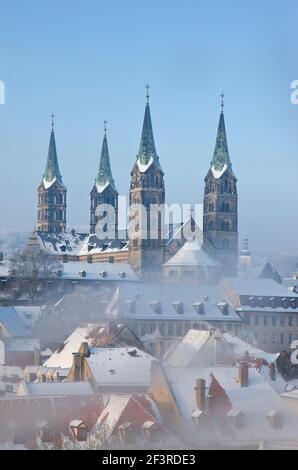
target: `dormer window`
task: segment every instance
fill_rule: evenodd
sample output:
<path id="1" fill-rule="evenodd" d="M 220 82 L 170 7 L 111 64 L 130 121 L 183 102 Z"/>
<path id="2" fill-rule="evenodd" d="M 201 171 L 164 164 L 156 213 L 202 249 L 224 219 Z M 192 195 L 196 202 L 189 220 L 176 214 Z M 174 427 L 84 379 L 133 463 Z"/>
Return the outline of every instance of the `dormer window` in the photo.
<path id="1" fill-rule="evenodd" d="M 270 300 L 270 306 L 273 308 L 277 307 L 276 306 L 276 302 L 274 297 L 271 297 Z"/>

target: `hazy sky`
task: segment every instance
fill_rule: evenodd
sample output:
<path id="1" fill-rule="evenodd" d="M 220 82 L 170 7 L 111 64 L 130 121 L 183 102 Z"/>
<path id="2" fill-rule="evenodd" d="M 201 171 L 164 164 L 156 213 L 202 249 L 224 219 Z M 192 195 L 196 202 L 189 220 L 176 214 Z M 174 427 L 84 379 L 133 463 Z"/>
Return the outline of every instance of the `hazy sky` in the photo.
<path id="1" fill-rule="evenodd" d="M 297 2 L 289 0 L 214 1 L 186 0 L 79 0 L 0 0 L 0 79 L 6 84 L 6 104 L 0 107 L 0 192 L 1 196 L 0 215 L 1 227 L 32 230 L 36 219 L 36 190 L 45 168 L 50 128 L 50 113 L 56 114 L 56 140 L 61 171 L 68 190 L 68 226 L 89 224 L 89 194 L 96 175 L 103 132 L 102 120 L 108 119 L 108 136 L 113 174 L 120 194 L 128 194 L 130 174 L 138 149 L 145 103 L 145 85 L 148 80 L 151 86 L 151 109 L 157 149 L 165 175 L 167 202 L 193 203 L 202 201 L 203 183 L 213 152 L 219 115 L 219 95 L 223 89 L 226 95 L 225 115 L 230 155 L 238 179 L 239 201 L 239 232 L 248 234 L 252 249 L 272 249 L 297 252 L 297 190 L 298 108 L 290 103 L 290 83 L 298 77 Z"/>

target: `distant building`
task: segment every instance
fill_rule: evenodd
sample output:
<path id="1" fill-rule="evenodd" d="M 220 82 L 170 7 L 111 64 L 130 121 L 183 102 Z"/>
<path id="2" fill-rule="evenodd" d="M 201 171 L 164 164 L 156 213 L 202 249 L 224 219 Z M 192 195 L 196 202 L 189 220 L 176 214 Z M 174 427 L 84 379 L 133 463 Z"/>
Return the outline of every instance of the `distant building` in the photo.
<path id="1" fill-rule="evenodd" d="M 245 335 L 250 342 L 255 344 L 260 348 L 269 352 L 277 352 L 289 348 L 292 341 L 298 339 L 298 294 L 270 279 L 226 278 L 221 281 L 221 286 L 238 314 L 240 315 L 244 322 Z"/>
<path id="2" fill-rule="evenodd" d="M 178 252 L 165 263 L 163 265 L 163 281 L 173 283 L 191 283 L 195 284 L 202 283 L 202 284 L 215 283 L 220 277 L 221 266 L 206 253 L 196 239 L 192 239 L 185 242 Z"/>
<path id="3" fill-rule="evenodd" d="M 251 251 L 250 253 L 248 242 L 248 237 L 245 235 L 243 239 L 243 243 L 242 248 L 240 252 L 239 261 L 240 268 L 244 268 L 244 269 L 250 266 L 251 266 L 252 260 Z"/>
<path id="4" fill-rule="evenodd" d="M 169 347 L 183 337 L 190 328 L 207 330 L 211 327 L 218 328 L 223 331 L 229 331 L 235 334 L 240 334 L 242 330 L 242 320 L 230 303 L 227 302 L 224 292 L 215 286 L 200 285 L 196 286 L 183 284 L 166 284 L 156 285 L 139 283 L 139 285 L 128 284 L 124 287 L 119 285 L 106 309 L 106 316 L 128 324 L 151 352 L 158 357 L 162 357 Z"/>

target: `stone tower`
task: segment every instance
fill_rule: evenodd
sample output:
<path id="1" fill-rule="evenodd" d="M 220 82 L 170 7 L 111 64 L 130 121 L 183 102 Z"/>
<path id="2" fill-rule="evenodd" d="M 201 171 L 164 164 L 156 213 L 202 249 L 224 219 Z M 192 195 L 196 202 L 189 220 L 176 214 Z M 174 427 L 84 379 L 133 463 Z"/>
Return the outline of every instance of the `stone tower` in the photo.
<path id="1" fill-rule="evenodd" d="M 104 136 L 102 146 L 98 173 L 94 185 L 90 194 L 91 199 L 90 216 L 90 233 L 97 233 L 103 238 L 118 238 L 118 192 L 115 185 L 111 170 L 108 146 L 106 132 L 106 121 L 105 123 Z M 104 205 L 108 205 L 111 209 L 106 211 Z M 100 209 L 100 205 L 102 210 L 100 214 L 95 213 Z"/>
<path id="2" fill-rule="evenodd" d="M 66 231 L 66 194 L 67 190 L 62 181 L 62 177 L 60 173 L 57 155 L 54 130 L 54 123 L 52 120 L 52 127 L 49 146 L 47 162 L 45 172 L 42 181 L 37 190 L 38 192 L 38 211 L 37 230 L 49 233 L 57 233 Z"/>
<path id="3" fill-rule="evenodd" d="M 164 251 L 165 246 L 163 233 L 164 221 L 164 208 L 165 198 L 164 175 L 156 151 L 152 126 L 149 102 L 149 96 L 147 91 L 147 102 L 145 110 L 141 140 L 138 154 L 131 173 L 130 198 L 129 197 L 130 210 L 129 243 L 129 262 L 140 277 L 149 280 L 155 280 L 159 278 L 161 266 L 164 261 Z"/>
<path id="4" fill-rule="evenodd" d="M 237 190 L 237 180 L 233 172 L 228 149 L 223 108 L 223 94 L 222 97 L 221 110 L 214 153 L 208 173 L 205 179 L 204 208 L 203 223 L 204 249 L 218 262 L 223 266 L 223 275 L 237 275 L 238 265 L 238 220 L 237 205 L 238 201 Z"/>
<path id="5" fill-rule="evenodd" d="M 245 268 L 251 265 L 252 263 L 252 257 L 249 248 L 248 238 L 246 234 L 243 239 L 242 245 L 242 249 L 240 252 L 239 260 L 239 264 L 241 268 Z"/>

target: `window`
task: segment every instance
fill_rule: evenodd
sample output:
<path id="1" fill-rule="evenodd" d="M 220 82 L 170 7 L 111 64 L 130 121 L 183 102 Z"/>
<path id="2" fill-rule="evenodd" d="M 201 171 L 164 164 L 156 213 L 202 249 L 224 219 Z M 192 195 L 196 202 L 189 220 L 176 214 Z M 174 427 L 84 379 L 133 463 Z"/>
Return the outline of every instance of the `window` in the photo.
<path id="1" fill-rule="evenodd" d="M 153 334 L 156 330 L 156 323 L 154 322 L 150 322 L 150 334 Z"/>
<path id="2" fill-rule="evenodd" d="M 141 335 L 143 336 L 147 334 L 147 323 L 143 322 L 141 324 Z"/>
<path id="3" fill-rule="evenodd" d="M 172 277 L 177 277 L 178 273 L 178 271 L 176 270 L 169 270 L 169 276 Z"/>
<path id="4" fill-rule="evenodd" d="M 245 318 L 246 322 L 246 325 L 250 325 L 250 316 L 248 315 L 247 314 Z"/>
<path id="5" fill-rule="evenodd" d="M 283 344 L 284 344 L 284 335 L 282 332 L 280 335 L 280 343 Z"/>
<path id="6" fill-rule="evenodd" d="M 290 327 L 293 326 L 292 318 L 290 315 L 289 320 L 289 325 Z"/>
<path id="7" fill-rule="evenodd" d="M 267 342 L 267 336 L 268 335 L 264 334 L 263 339 L 264 344 L 268 343 Z"/>
<path id="8" fill-rule="evenodd" d="M 265 314 L 263 317 L 263 322 L 264 326 L 267 326 L 267 318 Z"/>
<path id="9" fill-rule="evenodd" d="M 180 337 L 182 336 L 182 325 L 181 323 L 177 323 L 176 326 L 176 335 Z"/>
<path id="10" fill-rule="evenodd" d="M 276 326 L 276 317 L 274 316 L 272 316 L 272 326 Z"/>
<path id="11" fill-rule="evenodd" d="M 173 336 L 173 323 L 168 323 L 168 334 L 169 336 Z"/>
<path id="12" fill-rule="evenodd" d="M 281 328 L 283 326 L 285 326 L 285 321 L 284 317 L 281 316 L 280 319 L 280 324 Z"/>
<path id="13" fill-rule="evenodd" d="M 255 316 L 255 325 L 258 326 L 259 324 L 259 318 L 256 314 Z"/>
<path id="14" fill-rule="evenodd" d="M 289 335 L 289 344 L 290 346 L 293 340 L 293 337 L 291 333 Z"/>
<path id="15" fill-rule="evenodd" d="M 276 340 L 276 336 L 275 333 L 272 333 L 272 344 L 275 344 Z"/>
<path id="16" fill-rule="evenodd" d="M 160 322 L 159 325 L 159 331 L 161 336 L 164 336 L 165 332 L 165 326 L 163 322 Z"/>

